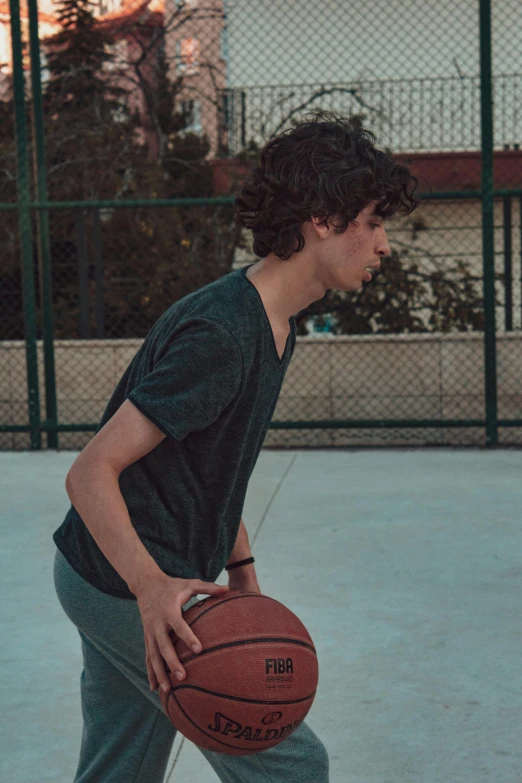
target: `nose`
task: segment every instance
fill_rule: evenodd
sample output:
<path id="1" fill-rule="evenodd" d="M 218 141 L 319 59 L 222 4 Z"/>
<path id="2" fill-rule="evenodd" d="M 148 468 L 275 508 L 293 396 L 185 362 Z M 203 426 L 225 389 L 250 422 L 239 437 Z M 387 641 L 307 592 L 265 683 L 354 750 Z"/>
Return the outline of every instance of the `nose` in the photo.
<path id="1" fill-rule="evenodd" d="M 380 243 L 377 252 L 379 256 L 383 257 L 391 254 L 391 250 L 387 239 L 386 237 L 385 241 Z"/>
<path id="2" fill-rule="evenodd" d="M 391 251 L 388 240 L 387 233 L 387 226 L 380 226 L 381 230 L 375 231 L 376 247 L 376 253 L 380 256 L 390 255 Z"/>

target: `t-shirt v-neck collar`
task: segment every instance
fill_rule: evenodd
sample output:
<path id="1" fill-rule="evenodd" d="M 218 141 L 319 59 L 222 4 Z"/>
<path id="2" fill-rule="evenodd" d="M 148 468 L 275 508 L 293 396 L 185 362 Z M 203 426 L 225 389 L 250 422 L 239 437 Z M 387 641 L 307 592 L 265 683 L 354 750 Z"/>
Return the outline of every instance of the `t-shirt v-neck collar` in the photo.
<path id="1" fill-rule="evenodd" d="M 256 287 L 246 274 L 247 269 L 255 264 L 249 264 L 242 267 L 240 271 L 243 277 L 249 286 L 251 286 L 259 303 L 271 335 L 274 356 L 279 365 L 282 366 L 286 358 L 290 346 L 292 335 L 292 318 L 289 319 L 289 332 L 282 357 L 280 358 L 278 353 L 273 331 L 272 326 L 269 319 L 261 297 Z"/>

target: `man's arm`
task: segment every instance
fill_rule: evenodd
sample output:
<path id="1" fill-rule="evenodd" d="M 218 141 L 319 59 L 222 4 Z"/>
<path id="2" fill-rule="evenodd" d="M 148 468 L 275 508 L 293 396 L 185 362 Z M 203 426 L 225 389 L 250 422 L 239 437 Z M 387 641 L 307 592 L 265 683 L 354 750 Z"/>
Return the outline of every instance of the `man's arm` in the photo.
<path id="1" fill-rule="evenodd" d="M 249 564 L 235 568 L 229 572 L 229 586 L 237 588 L 259 590 L 254 562 Z M 242 519 L 241 520 L 237 537 L 234 547 L 227 563 L 227 565 L 252 557 L 246 528 Z"/>
<path id="2" fill-rule="evenodd" d="M 66 490 L 69 498 L 104 555 L 128 585 L 130 591 L 136 596 L 142 583 L 164 574 L 142 543 L 131 522 L 127 507 L 119 487 L 119 475 L 129 465 L 135 462 L 156 447 L 166 436 L 130 402 L 126 400 L 114 415 L 91 440 L 77 457 L 66 478 Z"/>
<path id="3" fill-rule="evenodd" d="M 136 595 L 142 583 L 164 573 L 145 548 L 132 525 L 127 507 L 119 487 L 119 475 L 129 465 L 135 462 L 157 446 L 166 436 L 127 399 L 114 415 L 84 448 L 69 471 L 66 481 L 67 494 L 102 552 L 127 584 L 131 592 Z M 254 563 L 230 571 L 229 582 L 238 587 L 254 589 L 257 584 Z M 251 556 L 246 528 L 241 520 L 236 542 L 228 562 L 232 563 Z"/>
<path id="4" fill-rule="evenodd" d="M 241 519 L 237 537 L 234 547 L 227 563 L 227 565 L 249 558 L 252 556 L 249 544 L 248 535 L 243 520 Z M 254 563 L 242 566 L 235 570 L 245 569 L 245 571 L 250 568 L 254 568 Z"/>

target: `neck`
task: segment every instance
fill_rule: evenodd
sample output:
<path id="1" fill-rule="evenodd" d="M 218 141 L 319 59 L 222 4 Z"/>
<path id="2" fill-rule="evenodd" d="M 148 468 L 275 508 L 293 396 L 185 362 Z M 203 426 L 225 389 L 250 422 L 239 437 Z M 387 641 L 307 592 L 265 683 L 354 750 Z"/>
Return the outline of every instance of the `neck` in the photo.
<path id="1" fill-rule="evenodd" d="M 326 289 L 307 269 L 303 259 L 298 253 L 286 260 L 282 260 L 272 254 L 262 259 L 247 270 L 247 277 L 254 284 L 258 291 L 270 321 L 282 330 L 287 330 L 290 317 L 296 314 L 325 295 Z"/>

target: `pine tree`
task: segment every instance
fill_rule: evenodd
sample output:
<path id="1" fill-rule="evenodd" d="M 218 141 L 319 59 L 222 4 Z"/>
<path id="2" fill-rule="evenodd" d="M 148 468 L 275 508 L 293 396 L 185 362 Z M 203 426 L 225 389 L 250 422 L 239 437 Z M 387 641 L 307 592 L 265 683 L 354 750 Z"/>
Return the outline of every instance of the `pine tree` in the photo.
<path id="1" fill-rule="evenodd" d="M 117 110 L 120 104 L 119 98 L 125 94 L 125 90 L 110 83 L 101 75 L 106 65 L 115 59 L 109 49 L 110 40 L 105 32 L 101 29 L 92 13 L 89 0 L 58 0 L 56 16 L 64 29 L 52 38 L 52 48 L 48 55 L 48 67 L 50 74 L 50 80 L 46 92 L 46 102 L 52 109 L 57 121 L 63 122 L 65 113 L 83 123 L 85 117 L 89 123 L 96 122 L 110 121 L 113 112 Z"/>
<path id="2" fill-rule="evenodd" d="M 114 56 L 110 50 L 111 39 L 98 23 L 91 10 L 89 0 L 58 0 L 57 17 L 63 26 L 63 30 L 46 43 L 49 80 L 45 88 L 43 99 L 46 130 L 49 195 L 53 200 L 111 198 L 119 191 L 125 178 L 126 166 L 125 160 L 134 155 L 135 140 L 133 134 L 138 121 L 126 109 L 128 91 L 115 82 L 107 68 L 108 64 L 114 61 Z"/>

